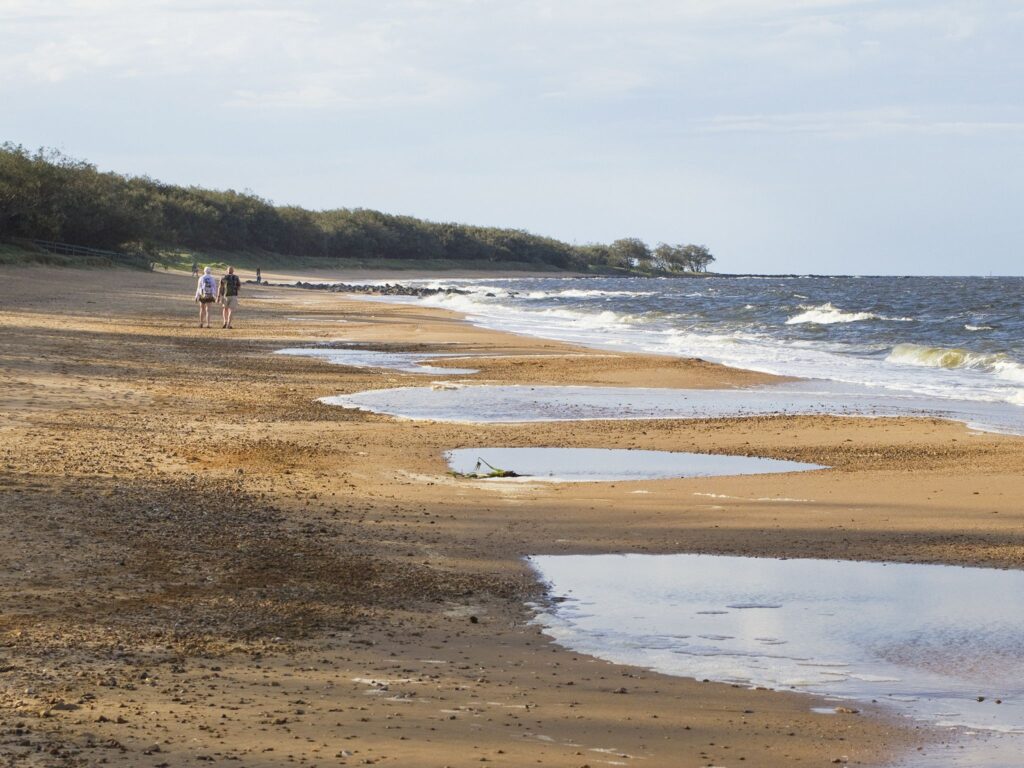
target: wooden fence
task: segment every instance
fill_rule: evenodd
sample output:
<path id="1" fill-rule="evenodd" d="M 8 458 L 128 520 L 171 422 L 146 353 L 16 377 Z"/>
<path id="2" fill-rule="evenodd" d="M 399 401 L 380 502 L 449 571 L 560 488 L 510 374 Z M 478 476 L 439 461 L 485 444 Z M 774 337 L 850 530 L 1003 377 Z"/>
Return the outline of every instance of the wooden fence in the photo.
<path id="1" fill-rule="evenodd" d="M 120 252 L 94 248 L 84 246 L 39 239 L 18 239 L 22 242 L 58 255 L 108 260 L 112 263 L 144 269 L 152 269 L 152 264 L 150 260 L 145 254 Z"/>

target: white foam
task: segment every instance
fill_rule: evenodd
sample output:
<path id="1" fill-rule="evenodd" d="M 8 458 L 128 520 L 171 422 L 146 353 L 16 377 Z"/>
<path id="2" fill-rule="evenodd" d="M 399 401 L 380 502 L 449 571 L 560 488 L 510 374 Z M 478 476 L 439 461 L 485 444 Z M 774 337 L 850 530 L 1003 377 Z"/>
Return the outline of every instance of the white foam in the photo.
<path id="1" fill-rule="evenodd" d="M 655 292 L 649 291 L 606 290 L 565 289 L 552 291 L 529 291 L 525 293 L 517 293 L 516 297 L 534 300 L 566 298 L 598 298 L 654 296 Z"/>
<path id="2" fill-rule="evenodd" d="M 834 306 L 830 302 L 815 306 L 800 306 L 804 311 L 786 320 L 786 324 L 792 325 L 796 324 L 811 323 L 822 325 L 840 323 L 847 323 L 874 320 L 890 320 L 909 321 L 909 318 L 887 318 L 871 312 L 848 312 Z"/>

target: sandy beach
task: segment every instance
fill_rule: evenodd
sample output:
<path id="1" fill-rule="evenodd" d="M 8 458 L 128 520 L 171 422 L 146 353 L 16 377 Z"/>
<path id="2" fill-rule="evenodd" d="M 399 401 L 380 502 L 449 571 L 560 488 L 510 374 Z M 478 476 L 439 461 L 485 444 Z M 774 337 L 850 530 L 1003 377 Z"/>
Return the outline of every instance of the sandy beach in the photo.
<path id="1" fill-rule="evenodd" d="M 971 431 L 961 424 L 930 419 L 803 417 L 475 425 L 408 421 L 324 405 L 317 398 L 378 388 L 429 384 L 432 377 L 271 354 L 284 347 L 341 339 L 391 351 L 454 352 L 474 358 L 467 382 L 688 388 L 739 387 L 770 381 L 772 377 L 692 360 L 597 351 L 473 327 L 455 313 L 312 291 L 245 284 L 234 330 L 198 329 L 191 277 L 172 273 L 8 267 L 0 270 L 0 742 L 0 766 L 388 765 L 702 766 L 883 765 L 902 754 L 941 749 L 942 735 L 870 707 L 825 715 L 814 697 L 677 678 L 599 661 L 558 647 L 531 624 L 527 605 L 545 593 L 522 558 L 535 553 L 684 552 L 1024 567 L 1024 438 Z M 751 455 L 827 464 L 828 470 L 794 474 L 644 481 L 641 496 L 632 482 L 501 486 L 449 476 L 442 452 L 481 445 L 635 448 Z"/>

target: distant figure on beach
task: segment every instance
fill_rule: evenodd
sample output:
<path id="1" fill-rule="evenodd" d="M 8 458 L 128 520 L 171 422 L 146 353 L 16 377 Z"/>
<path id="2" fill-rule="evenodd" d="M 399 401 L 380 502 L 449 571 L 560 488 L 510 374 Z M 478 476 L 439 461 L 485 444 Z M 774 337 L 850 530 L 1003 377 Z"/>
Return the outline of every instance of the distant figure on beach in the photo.
<path id="1" fill-rule="evenodd" d="M 226 274 L 221 279 L 219 285 L 219 300 L 222 306 L 222 313 L 223 323 L 222 328 L 232 328 L 231 322 L 233 310 L 237 307 L 238 298 L 240 286 L 240 279 L 234 273 L 234 268 L 229 266 Z"/>
<path id="2" fill-rule="evenodd" d="M 199 317 L 199 327 L 210 327 L 209 320 L 209 307 L 216 299 L 217 284 L 215 278 L 213 277 L 211 268 L 208 265 L 204 270 L 204 274 L 199 278 L 195 295 L 195 301 L 199 303 L 200 316 Z"/>
<path id="3" fill-rule="evenodd" d="M 261 285 L 261 271 L 260 267 L 257 266 L 255 272 L 255 281 L 257 285 Z"/>
<path id="4" fill-rule="evenodd" d="M 199 275 L 199 266 L 197 261 L 193 259 L 192 266 L 192 276 L 194 277 Z"/>

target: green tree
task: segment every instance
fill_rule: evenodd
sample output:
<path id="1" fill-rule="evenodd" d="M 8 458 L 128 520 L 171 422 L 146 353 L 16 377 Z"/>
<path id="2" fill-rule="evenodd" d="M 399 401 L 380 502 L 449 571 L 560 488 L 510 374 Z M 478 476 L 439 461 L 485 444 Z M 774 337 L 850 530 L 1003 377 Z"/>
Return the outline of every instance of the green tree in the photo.
<path id="1" fill-rule="evenodd" d="M 609 247 L 610 256 L 612 265 L 624 269 L 631 269 L 649 267 L 651 258 L 651 251 L 643 241 L 637 238 L 621 238 L 611 243 Z"/>
<path id="2" fill-rule="evenodd" d="M 684 260 L 689 270 L 696 272 L 706 272 L 708 267 L 716 259 L 705 245 L 689 245 L 683 246 Z"/>
<path id="3" fill-rule="evenodd" d="M 0 148 L 0 236 L 20 236 L 32 231 L 54 233 L 57 223 L 40 220 L 43 208 L 42 193 L 42 175 L 28 152 L 19 145 L 4 143 Z"/>

